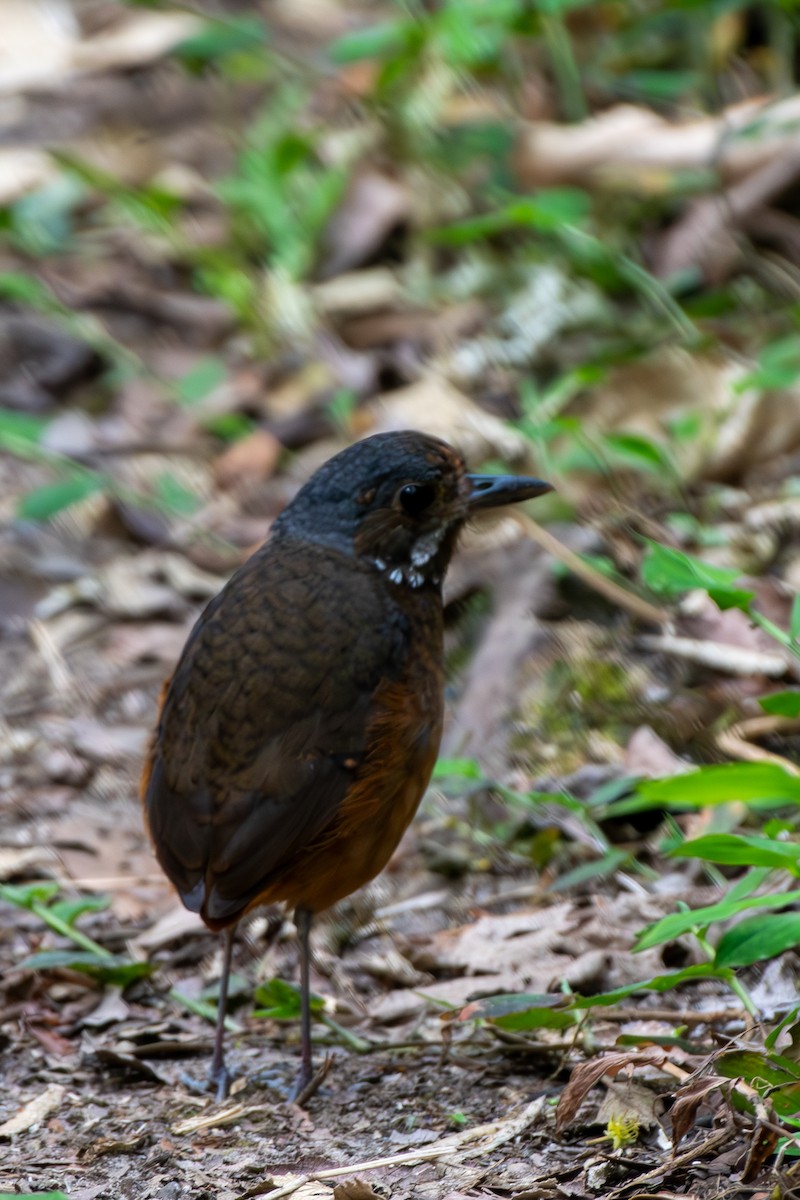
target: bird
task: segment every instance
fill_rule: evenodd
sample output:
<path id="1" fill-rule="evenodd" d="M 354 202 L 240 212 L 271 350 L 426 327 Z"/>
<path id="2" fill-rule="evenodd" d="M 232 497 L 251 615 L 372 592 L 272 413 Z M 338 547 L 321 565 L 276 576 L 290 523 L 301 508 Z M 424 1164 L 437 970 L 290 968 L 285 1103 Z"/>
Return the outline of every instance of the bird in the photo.
<path id="1" fill-rule="evenodd" d="M 374 878 L 385 867 L 416 811 L 431 776 L 441 740 L 444 704 L 443 579 L 463 526 L 476 512 L 544 495 L 552 485 L 534 477 L 470 473 L 461 454 L 439 438 L 411 430 L 371 435 L 324 461 L 273 523 L 269 536 L 205 608 L 192 629 L 171 678 L 164 684 L 157 721 L 142 773 L 140 795 L 156 858 L 185 906 L 225 938 L 209 1084 L 223 1100 L 231 1082 L 224 1051 L 224 1025 L 234 932 L 242 916 L 259 905 L 281 902 L 294 913 L 300 953 L 301 1066 L 291 1095 L 301 1098 L 313 1079 L 310 998 L 310 935 L 313 918 Z"/>

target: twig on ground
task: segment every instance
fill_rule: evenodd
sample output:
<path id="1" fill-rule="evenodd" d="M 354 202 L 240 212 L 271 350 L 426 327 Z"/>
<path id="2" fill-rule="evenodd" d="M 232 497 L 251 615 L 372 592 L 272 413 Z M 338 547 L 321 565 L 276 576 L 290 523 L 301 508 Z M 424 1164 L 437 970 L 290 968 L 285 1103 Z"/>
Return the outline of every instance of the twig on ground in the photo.
<path id="1" fill-rule="evenodd" d="M 800 721 L 794 718 L 777 715 L 766 715 L 748 719 L 737 723 L 716 736 L 717 746 L 729 757 L 747 762 L 775 763 L 789 773 L 800 776 L 800 768 L 784 756 L 769 751 L 753 743 L 755 739 L 778 733 L 790 734 L 800 732 Z"/>
<path id="2" fill-rule="evenodd" d="M 658 624 L 668 623 L 675 618 L 669 610 L 658 608 L 604 575 L 567 547 L 544 528 L 526 514 L 515 512 L 512 517 L 520 523 L 528 536 L 596 591 L 634 616 L 649 623 Z"/>
<path id="3" fill-rule="evenodd" d="M 404 1153 L 323 1170 L 297 1177 L 275 1191 L 268 1192 L 269 1200 L 282 1200 L 310 1183 L 387 1167 L 415 1164 L 456 1154 L 457 1160 L 486 1155 L 521 1133 L 538 1119 L 548 1103 L 547 1098 L 542 1096 L 529 1103 L 520 1113 L 503 1121 L 494 1122 L 450 1135 L 429 1146 Z M 263 1192 L 251 1189 L 239 1196 L 236 1200 L 246 1200 Z"/>

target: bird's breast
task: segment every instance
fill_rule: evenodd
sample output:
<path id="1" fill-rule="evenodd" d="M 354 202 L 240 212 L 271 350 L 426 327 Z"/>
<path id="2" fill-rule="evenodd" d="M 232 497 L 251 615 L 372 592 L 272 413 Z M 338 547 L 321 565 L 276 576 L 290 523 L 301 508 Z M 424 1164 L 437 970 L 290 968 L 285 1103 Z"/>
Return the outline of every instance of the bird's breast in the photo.
<path id="1" fill-rule="evenodd" d="M 276 883 L 275 893 L 292 905 L 316 911 L 327 908 L 375 877 L 385 866 L 415 814 L 429 782 L 438 753 L 443 725 L 443 666 L 441 605 L 418 621 L 410 614 L 412 636 L 403 670 L 395 678 L 384 680 L 374 693 L 366 740 L 366 752 L 333 820 Z"/>

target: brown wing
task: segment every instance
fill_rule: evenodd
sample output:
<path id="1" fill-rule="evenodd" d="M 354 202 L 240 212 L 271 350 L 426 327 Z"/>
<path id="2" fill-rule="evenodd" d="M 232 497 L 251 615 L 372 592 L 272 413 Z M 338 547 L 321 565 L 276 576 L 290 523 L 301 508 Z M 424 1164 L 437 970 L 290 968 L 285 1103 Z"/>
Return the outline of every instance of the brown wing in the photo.
<path id="1" fill-rule="evenodd" d="M 157 855 L 186 905 L 215 927 L 230 923 L 268 887 L 270 880 L 299 848 L 313 840 L 334 818 L 364 754 L 373 695 L 380 681 L 397 677 L 404 667 L 404 619 L 399 609 L 388 609 L 378 576 L 349 569 L 346 594 L 338 586 L 343 563 L 336 550 L 283 542 L 278 556 L 270 543 L 243 567 L 205 611 L 192 632 L 166 694 L 143 787 L 143 800 Z"/>

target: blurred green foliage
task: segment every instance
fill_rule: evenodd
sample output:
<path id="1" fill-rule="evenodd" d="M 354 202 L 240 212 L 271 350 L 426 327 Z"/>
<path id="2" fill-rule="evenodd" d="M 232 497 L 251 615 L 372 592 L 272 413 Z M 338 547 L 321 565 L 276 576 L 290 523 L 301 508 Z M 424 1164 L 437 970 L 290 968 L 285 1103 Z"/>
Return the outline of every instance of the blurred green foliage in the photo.
<path id="1" fill-rule="evenodd" d="M 214 76 L 234 112 L 241 89 L 260 89 L 263 98 L 244 128 L 232 130 L 236 146 L 232 170 L 211 185 L 225 216 L 225 238 L 207 245 L 193 239 L 190 203 L 166 180 L 133 186 L 66 150 L 56 153 L 63 173 L 49 185 L 0 209 L 0 236 L 30 264 L 30 274 L 7 275 L 2 290 L 7 299 L 74 323 L 36 276 L 36 262 L 50 255 L 79 258 L 122 224 L 156 241 L 176 267 L 189 269 L 196 287 L 229 304 L 258 354 L 310 344 L 321 320 L 307 286 L 318 272 L 327 228 L 359 166 L 377 156 L 390 159 L 398 171 L 467 211 L 443 222 L 432 202 L 429 224 L 408 231 L 401 271 L 414 299 L 427 304 L 479 296 L 494 303 L 517 294 L 545 267 L 559 273 L 588 305 L 572 331 L 584 339 L 579 363 L 559 356 L 544 373 L 517 368 L 522 429 L 552 472 L 624 470 L 644 477 L 646 488 L 680 490 L 673 448 L 694 435 L 690 428 L 665 431 L 663 441 L 622 429 L 593 439 L 563 409 L 582 390 L 600 381 L 614 365 L 669 343 L 695 348 L 744 340 L 757 365 L 737 386 L 743 393 L 789 385 L 800 375 L 796 307 L 763 271 L 714 289 L 688 279 L 658 280 L 645 269 L 644 240 L 697 193 L 716 186 L 711 173 L 664 172 L 652 194 L 612 194 L 562 187 L 515 192 L 512 152 L 517 111 L 531 64 L 552 84 L 562 120 L 578 120 L 621 99 L 671 114 L 682 109 L 715 110 L 734 94 L 742 70 L 779 94 L 791 85 L 800 15 L 796 5 L 774 0 L 756 6 L 741 0 L 651 0 L 635 5 L 616 0 L 599 7 L 584 0 L 405 0 L 329 44 L 326 64 L 288 56 L 275 44 L 268 23 L 255 13 L 208 19 L 201 31 L 175 48 L 174 57 L 189 74 Z M 324 73 L 361 63 L 371 66 L 370 82 L 354 103 L 360 122 L 331 127 L 313 99 Z M 43 519 L 110 481 L 65 462 L 55 490 L 25 505 L 23 515 Z M 444 118 L 450 101 L 485 89 L 503 100 L 493 115 L 455 124 Z M 203 378 L 183 381 L 173 398 L 189 404 L 187 389 L 217 384 L 226 366 L 218 359 Z M 210 431 L 226 440 L 249 432 L 247 420 L 210 420 Z M 116 355 L 106 341 L 102 348 L 115 369 L 141 370 L 119 346 Z M 758 122 L 736 136 L 758 138 Z"/>

